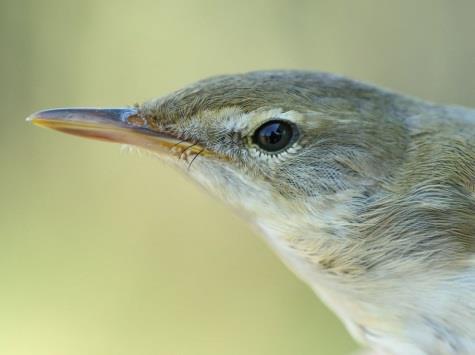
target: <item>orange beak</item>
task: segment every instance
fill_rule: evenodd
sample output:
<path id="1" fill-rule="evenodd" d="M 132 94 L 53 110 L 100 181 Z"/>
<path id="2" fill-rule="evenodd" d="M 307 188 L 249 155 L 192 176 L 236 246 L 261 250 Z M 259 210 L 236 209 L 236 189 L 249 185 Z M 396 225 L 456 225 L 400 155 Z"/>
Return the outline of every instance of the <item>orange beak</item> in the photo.
<path id="1" fill-rule="evenodd" d="M 49 128 L 69 134 L 99 140 L 132 145 L 156 152 L 164 152 L 174 154 L 181 154 L 186 149 L 187 155 L 200 152 L 204 150 L 201 146 L 197 145 L 190 146 L 191 143 L 181 140 L 177 137 L 165 132 L 161 132 L 156 129 L 152 129 L 147 121 L 138 114 L 137 110 L 130 108 L 113 108 L 109 109 L 89 108 L 61 108 L 59 109 L 53 109 L 37 112 L 28 117 L 27 120 L 38 126 Z"/>

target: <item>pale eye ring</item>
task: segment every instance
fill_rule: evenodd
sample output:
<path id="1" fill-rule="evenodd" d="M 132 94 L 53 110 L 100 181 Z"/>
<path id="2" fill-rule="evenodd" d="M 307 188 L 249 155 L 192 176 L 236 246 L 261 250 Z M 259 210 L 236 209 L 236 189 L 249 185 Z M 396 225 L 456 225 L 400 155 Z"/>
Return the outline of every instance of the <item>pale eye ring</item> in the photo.
<path id="1" fill-rule="evenodd" d="M 280 120 L 272 120 L 266 122 L 256 129 L 252 137 L 252 142 L 257 145 L 261 149 L 270 153 L 276 153 L 284 150 L 294 143 L 297 135 L 297 130 L 294 124 L 288 121 Z"/>

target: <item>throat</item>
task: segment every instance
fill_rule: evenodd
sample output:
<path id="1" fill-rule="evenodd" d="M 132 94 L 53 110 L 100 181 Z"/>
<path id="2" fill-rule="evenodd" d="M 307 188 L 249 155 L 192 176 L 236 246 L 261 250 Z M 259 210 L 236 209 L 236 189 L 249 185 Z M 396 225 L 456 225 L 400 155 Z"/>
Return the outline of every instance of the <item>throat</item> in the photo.
<path id="1" fill-rule="evenodd" d="M 309 286 L 329 308 L 333 310 L 342 321 L 352 336 L 362 342 L 368 342 L 364 331 L 369 322 L 368 329 L 372 329 L 372 324 L 378 322 L 378 317 L 373 314 L 373 310 L 367 310 L 367 295 L 365 277 L 367 271 L 362 263 L 354 257 L 358 246 L 357 239 L 348 228 L 348 220 L 335 213 L 330 216 L 324 216 L 330 211 L 321 214 L 319 218 L 310 224 L 306 220 L 298 219 L 297 215 L 291 222 L 277 223 L 273 220 L 260 219 L 257 223 L 266 240 L 288 268 L 294 272 L 296 276 Z M 331 221 L 336 223 L 336 227 L 327 222 Z"/>
<path id="2" fill-rule="evenodd" d="M 257 220 L 257 224 L 266 240 L 289 268 L 305 282 L 311 285 L 329 283 L 329 287 L 335 287 L 339 284 L 364 272 L 364 268 L 354 257 L 357 244 L 351 227 L 352 214 L 348 205 L 333 204 L 333 207 L 313 205 L 311 210 L 306 213 L 294 212 L 288 212 L 285 218 L 262 217 Z M 292 209 L 292 211 L 301 211 L 301 209 Z"/>

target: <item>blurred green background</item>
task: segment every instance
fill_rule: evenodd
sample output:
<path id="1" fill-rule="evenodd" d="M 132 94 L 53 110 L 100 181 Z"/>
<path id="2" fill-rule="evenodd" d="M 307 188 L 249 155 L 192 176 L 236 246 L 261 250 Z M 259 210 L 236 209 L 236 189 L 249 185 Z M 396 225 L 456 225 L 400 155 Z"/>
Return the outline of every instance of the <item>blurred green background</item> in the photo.
<path id="1" fill-rule="evenodd" d="M 33 355 L 272 354 L 345 354 L 357 348 L 339 322 L 300 281 L 292 275 L 245 223 L 176 172 L 149 157 L 120 152 L 119 146 L 78 139 L 28 125 L 23 119 L 35 110 L 61 106 L 122 106 L 158 96 L 209 75 L 269 68 L 303 68 L 337 72 L 436 101 L 475 106 L 475 40 L 475 1 L 314 1 L 180 1 L 142 0 L 130 1 L 0 0 L 0 105 L 0 355 Z"/>

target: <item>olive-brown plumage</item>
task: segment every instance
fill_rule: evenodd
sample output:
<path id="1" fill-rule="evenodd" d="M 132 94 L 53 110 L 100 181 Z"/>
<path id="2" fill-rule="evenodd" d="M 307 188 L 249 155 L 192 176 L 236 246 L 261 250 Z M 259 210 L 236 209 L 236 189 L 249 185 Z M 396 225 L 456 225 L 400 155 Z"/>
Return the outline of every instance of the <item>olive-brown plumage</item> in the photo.
<path id="1" fill-rule="evenodd" d="M 31 117 L 35 123 L 78 135 L 135 145 L 155 152 L 159 157 L 185 171 L 203 187 L 236 209 L 261 232 L 286 263 L 334 310 L 357 339 L 377 351 L 393 354 L 475 354 L 475 110 L 433 104 L 334 75 L 301 71 L 269 71 L 217 77 L 201 81 L 169 95 L 123 111 L 43 111 Z"/>

